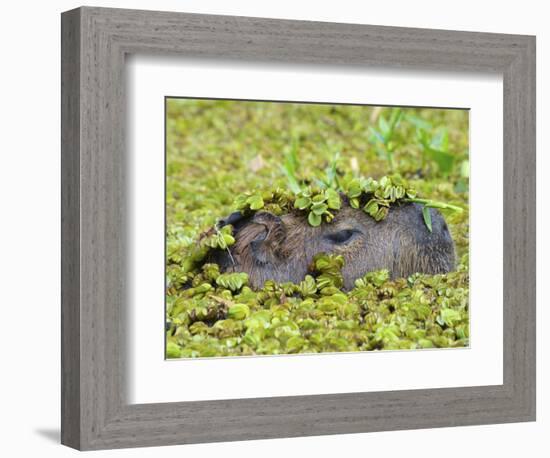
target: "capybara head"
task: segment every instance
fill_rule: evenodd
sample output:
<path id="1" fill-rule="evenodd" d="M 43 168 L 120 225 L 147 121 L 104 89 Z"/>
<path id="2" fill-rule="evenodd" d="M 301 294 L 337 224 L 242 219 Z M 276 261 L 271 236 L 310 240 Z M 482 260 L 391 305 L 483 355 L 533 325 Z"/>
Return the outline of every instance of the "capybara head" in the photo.
<path id="1" fill-rule="evenodd" d="M 414 203 L 392 206 L 386 218 L 378 222 L 360 210 L 354 209 L 345 203 L 330 223 L 324 223 L 317 227 L 310 226 L 303 214 L 289 213 L 279 217 L 267 212 L 258 212 L 248 217 L 235 213 L 219 222 L 220 226 L 233 224 L 235 243 L 230 250 L 230 254 L 226 251 L 217 252 L 213 261 L 217 262 L 224 272 L 248 272 L 250 285 L 254 288 L 261 288 L 266 280 L 297 283 L 304 279 L 313 258 L 319 252 L 339 254 L 344 257 L 345 263 L 342 272 L 344 279 L 344 289 L 352 289 L 356 279 L 373 270 L 388 269 L 392 278 L 405 277 L 418 272 L 428 274 L 446 273 L 454 269 L 455 263 L 454 243 L 442 215 L 436 209 L 429 209 L 431 216 L 432 232 L 428 230 L 422 215 L 422 206 Z"/>

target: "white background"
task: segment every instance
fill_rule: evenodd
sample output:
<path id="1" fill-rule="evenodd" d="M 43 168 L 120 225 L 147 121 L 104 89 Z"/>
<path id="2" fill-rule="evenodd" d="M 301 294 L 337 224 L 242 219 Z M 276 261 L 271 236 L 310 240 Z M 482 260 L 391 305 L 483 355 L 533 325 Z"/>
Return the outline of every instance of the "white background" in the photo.
<path id="1" fill-rule="evenodd" d="M 79 5 L 70 1 L 39 2 L 29 1 L 3 5 L 0 32 L 2 50 L 1 97 L 0 199 L 2 214 L 0 229 L 0 305 L 2 309 L 0 344 L 3 365 L 0 395 L 2 438 L 0 448 L 5 456 L 69 456 L 77 453 L 58 445 L 59 405 L 59 309 L 60 291 L 59 192 L 59 12 Z M 502 457 L 545 456 L 549 450 L 548 440 L 550 405 L 547 387 L 550 369 L 548 328 L 550 324 L 549 315 L 544 306 L 549 297 L 543 286 L 549 270 L 542 262 L 550 244 L 540 235 L 548 231 L 548 217 L 542 210 L 549 197 L 549 185 L 542 179 L 549 174 L 547 155 L 538 154 L 538 309 L 537 313 L 538 345 L 538 419 L 537 423 L 480 426 L 397 432 L 347 435 L 99 452 L 97 456 L 172 456 L 176 453 L 193 457 L 328 456 L 345 453 L 377 456 L 438 457 L 465 457 L 487 454 Z M 550 79 L 550 32 L 543 1 L 530 0 L 520 2 L 484 2 L 464 0 L 457 2 L 395 0 L 391 2 L 317 1 L 192 0 L 186 1 L 97 1 L 95 5 L 241 15 L 424 27 L 537 35 L 538 121 L 538 152 L 547 151 L 550 145 L 542 129 L 550 123 L 548 88 L 543 82 Z"/>
<path id="2" fill-rule="evenodd" d="M 419 72 L 375 69 L 359 70 L 312 66 L 265 66 L 258 64 L 228 62 L 216 63 L 187 59 L 134 56 L 127 63 L 129 108 L 128 126 L 131 187 L 130 235 L 130 318 L 130 403 L 144 403 L 393 390 L 502 384 L 502 368 L 502 201 L 502 76 L 465 73 Z M 163 312 L 164 288 L 164 158 L 164 95 L 205 96 L 213 97 L 385 104 L 415 106 L 470 107 L 471 220 L 470 231 L 471 264 L 470 301 L 470 348 L 422 351 L 401 351 L 266 357 L 210 358 L 195 360 L 164 361 L 164 316 Z M 167 384 L 165 380 L 185 380 L 185 391 L 177 384 Z M 494 205 L 485 205 L 485 195 L 493 194 Z"/>

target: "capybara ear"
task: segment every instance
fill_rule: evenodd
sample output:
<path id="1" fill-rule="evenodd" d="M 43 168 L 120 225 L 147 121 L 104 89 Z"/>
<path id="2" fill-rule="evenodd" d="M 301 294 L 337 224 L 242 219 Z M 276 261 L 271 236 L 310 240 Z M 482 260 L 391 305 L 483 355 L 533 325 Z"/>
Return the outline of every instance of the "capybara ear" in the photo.
<path id="1" fill-rule="evenodd" d="M 285 254 L 284 250 L 286 234 L 286 229 L 284 223 L 280 217 L 268 212 L 258 212 L 252 218 L 239 232 L 238 243 L 242 248 L 249 247 L 250 253 L 256 262 L 263 264 L 274 262 Z"/>
<path id="2" fill-rule="evenodd" d="M 239 211 L 237 211 L 232 213 L 226 217 L 219 220 L 218 221 L 216 225 L 218 229 L 220 229 L 225 226 L 230 225 L 234 226 L 234 228 L 237 224 L 242 223 L 245 218 L 246 218 L 244 214 Z"/>

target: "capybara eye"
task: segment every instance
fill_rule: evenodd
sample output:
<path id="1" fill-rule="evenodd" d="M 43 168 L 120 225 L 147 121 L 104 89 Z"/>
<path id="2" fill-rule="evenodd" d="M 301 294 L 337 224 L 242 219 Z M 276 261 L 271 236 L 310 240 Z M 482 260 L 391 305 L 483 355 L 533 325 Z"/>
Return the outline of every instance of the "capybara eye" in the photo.
<path id="1" fill-rule="evenodd" d="M 343 244 L 351 240 L 356 231 L 355 231 L 351 229 L 346 229 L 327 235 L 327 238 L 332 242 L 336 244 Z"/>

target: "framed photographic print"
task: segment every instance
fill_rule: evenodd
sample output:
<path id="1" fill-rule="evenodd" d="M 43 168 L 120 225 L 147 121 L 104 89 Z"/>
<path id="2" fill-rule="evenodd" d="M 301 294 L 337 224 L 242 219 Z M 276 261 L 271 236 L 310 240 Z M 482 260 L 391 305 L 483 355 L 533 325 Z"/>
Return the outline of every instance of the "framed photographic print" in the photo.
<path id="1" fill-rule="evenodd" d="M 524 36 L 82 7 L 62 14 L 62 443 L 81 450 L 360 432 L 535 420 L 535 38 Z"/>

